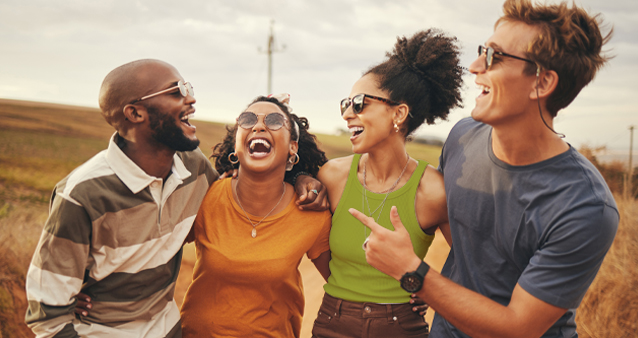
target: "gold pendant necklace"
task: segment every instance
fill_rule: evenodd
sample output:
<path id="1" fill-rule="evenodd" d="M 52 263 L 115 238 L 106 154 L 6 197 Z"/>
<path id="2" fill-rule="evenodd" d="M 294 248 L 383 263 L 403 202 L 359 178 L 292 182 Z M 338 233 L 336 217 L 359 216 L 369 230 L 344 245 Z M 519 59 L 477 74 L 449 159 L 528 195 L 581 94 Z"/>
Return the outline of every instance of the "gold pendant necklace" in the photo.
<path id="1" fill-rule="evenodd" d="M 238 203 L 243 212 L 244 212 L 245 216 L 253 228 L 251 234 L 252 238 L 256 238 L 257 235 L 256 226 L 260 224 L 273 212 L 283 199 L 284 196 L 286 191 L 286 187 L 285 182 L 282 182 L 283 187 L 283 191 L 281 196 L 279 200 L 275 206 L 257 223 L 256 224 L 252 221 L 243 207 L 241 203 L 237 188 L 236 189 L 237 183 L 235 186 L 234 192 L 235 192 L 237 200 Z"/>
<path id="2" fill-rule="evenodd" d="M 375 214 L 378 210 L 379 212 L 375 220 L 377 224 L 385 204 L 389 195 L 395 188 L 398 184 L 406 170 L 409 163 L 410 157 L 406 152 L 407 158 L 406 163 L 401 173 L 397 179 L 392 186 L 388 189 L 384 191 L 379 193 L 380 194 L 385 193 L 385 197 L 379 206 L 373 211 L 371 210 L 369 200 L 368 202 L 367 193 L 368 189 L 366 183 L 367 163 L 367 159 L 364 164 L 363 177 L 363 185 L 362 208 L 362 212 L 366 213 L 365 212 L 365 206 L 367 203 L 368 215 L 374 218 L 373 214 Z M 364 238 L 367 238 L 367 228 L 368 227 L 364 226 Z"/>

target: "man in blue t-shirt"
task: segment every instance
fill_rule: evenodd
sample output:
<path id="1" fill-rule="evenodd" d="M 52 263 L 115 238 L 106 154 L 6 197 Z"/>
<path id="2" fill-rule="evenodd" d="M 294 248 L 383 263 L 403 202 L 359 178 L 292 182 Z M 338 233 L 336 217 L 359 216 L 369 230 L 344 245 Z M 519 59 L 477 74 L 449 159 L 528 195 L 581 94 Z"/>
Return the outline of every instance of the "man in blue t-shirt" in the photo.
<path id="1" fill-rule="evenodd" d="M 443 149 L 439 169 L 444 175 L 453 245 L 441 274 L 433 271 L 412 252 L 408 234 L 403 227 L 393 206 L 391 217 L 396 231 L 381 228 L 371 219 L 355 211 L 350 212 L 373 230 L 366 247 L 366 257 L 370 264 L 400 281 L 406 291 L 417 294 L 437 312 L 430 334 L 435 337 L 576 337 L 575 311 L 599 269 L 616 233 L 619 217 L 615 202 L 604 180 L 594 166 L 553 131 L 553 119 L 559 110 L 567 106 L 607 60 L 601 53 L 602 46 L 610 36 L 602 37 L 596 18 L 575 5 L 534 5 L 528 0 L 507 0 L 503 6 L 504 14 L 497 22 L 494 33 L 479 50 L 478 58 L 469 66 L 481 91 L 470 118 L 460 121 L 452 130 Z"/>

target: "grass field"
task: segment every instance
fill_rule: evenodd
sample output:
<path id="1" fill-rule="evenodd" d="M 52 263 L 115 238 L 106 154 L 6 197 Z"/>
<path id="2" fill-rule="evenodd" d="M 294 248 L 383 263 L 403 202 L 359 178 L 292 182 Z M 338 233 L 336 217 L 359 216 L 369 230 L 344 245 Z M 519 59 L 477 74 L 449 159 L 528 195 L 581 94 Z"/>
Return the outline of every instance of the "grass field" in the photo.
<path id="1" fill-rule="evenodd" d="M 34 337 L 23 323 L 26 306 L 24 283 L 26 271 L 46 217 L 50 192 L 54 185 L 76 167 L 106 147 L 113 130 L 106 124 L 97 110 L 89 108 L 7 100 L 0 99 L 0 338 Z M 600 272 L 586 296 L 579 310 L 577 320 L 581 337 L 632 337 L 636 335 L 638 314 L 638 204 L 635 199 L 619 199 L 621 222 L 618 234 Z M 224 125 L 195 120 L 203 153 L 208 154 L 225 133 Z M 330 158 L 351 154 L 350 143 L 347 136 L 317 135 L 322 147 Z M 408 152 L 414 158 L 425 159 L 437 167 L 440 147 L 408 143 Z"/>

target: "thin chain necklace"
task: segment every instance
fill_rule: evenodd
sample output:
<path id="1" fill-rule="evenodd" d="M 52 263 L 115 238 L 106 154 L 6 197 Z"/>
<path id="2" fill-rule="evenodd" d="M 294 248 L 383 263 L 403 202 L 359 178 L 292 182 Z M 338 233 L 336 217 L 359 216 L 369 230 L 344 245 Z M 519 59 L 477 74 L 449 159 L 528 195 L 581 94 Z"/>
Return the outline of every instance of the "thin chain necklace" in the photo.
<path id="1" fill-rule="evenodd" d="M 389 195 L 395 188 L 398 184 L 406 170 L 409 163 L 410 157 L 406 152 L 407 158 L 406 163 L 401 173 L 397 179 L 392 186 L 388 189 L 378 194 L 386 194 L 383 200 L 379 206 L 372 212 L 370 206 L 367 196 L 367 191 L 368 191 L 366 183 L 367 174 L 367 158 L 364 164 L 363 179 L 363 186 L 364 190 L 362 202 L 362 209 L 365 213 L 365 205 L 367 204 L 368 213 L 371 218 L 378 210 L 379 212 L 376 218 L 377 223 L 384 206 Z M 368 228 L 364 227 L 364 231 L 367 238 L 367 229 Z"/>
<path id="2" fill-rule="evenodd" d="M 235 185 L 235 193 L 237 198 L 237 201 L 245 216 L 253 227 L 251 234 L 252 238 L 255 238 L 257 235 L 256 227 L 264 221 L 277 207 L 283 199 L 284 196 L 286 191 L 286 187 L 285 182 L 282 182 L 283 188 L 283 192 L 279 200 L 275 206 L 257 223 L 256 224 L 252 221 L 243 207 L 241 203 L 237 188 L 236 187 L 238 185 Z"/>

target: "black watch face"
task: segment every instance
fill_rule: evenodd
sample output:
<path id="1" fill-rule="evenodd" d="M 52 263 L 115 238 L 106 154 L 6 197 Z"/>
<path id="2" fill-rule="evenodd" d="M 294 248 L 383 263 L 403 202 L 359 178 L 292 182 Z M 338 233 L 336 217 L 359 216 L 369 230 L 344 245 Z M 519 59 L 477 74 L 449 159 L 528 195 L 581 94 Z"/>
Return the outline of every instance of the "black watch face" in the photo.
<path id="1" fill-rule="evenodd" d="M 411 274 L 406 274 L 401 280 L 401 287 L 405 290 L 412 293 L 418 291 L 421 287 L 423 282 L 421 278 L 415 273 L 409 273 Z"/>

